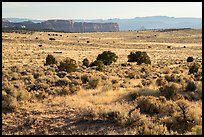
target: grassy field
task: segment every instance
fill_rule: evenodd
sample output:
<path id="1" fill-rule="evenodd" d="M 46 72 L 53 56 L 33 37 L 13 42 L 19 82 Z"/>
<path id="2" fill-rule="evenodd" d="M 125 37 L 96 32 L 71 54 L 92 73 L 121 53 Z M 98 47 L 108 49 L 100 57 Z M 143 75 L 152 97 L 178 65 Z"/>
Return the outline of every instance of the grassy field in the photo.
<path id="1" fill-rule="evenodd" d="M 85 135 L 89 134 L 94 135 L 144 135 L 149 134 L 153 135 L 170 134 L 202 134 L 202 29 L 188 29 L 184 30 L 162 32 L 155 30 L 119 32 L 75 33 L 45 32 L 23 33 L 10 33 L 2 32 L 2 135 L 22 134 L 31 135 Z M 92 67 L 85 67 L 82 62 L 86 57 L 91 63 L 104 51 L 110 51 L 115 53 L 118 57 L 117 61 L 105 67 L 103 71 L 99 71 Z M 143 64 L 139 65 L 135 62 L 127 62 L 129 53 L 137 51 L 143 51 L 147 53 L 151 60 L 151 64 Z M 68 57 L 74 59 L 77 65 L 76 72 L 71 72 L 59 71 L 58 65 L 62 61 Z M 57 59 L 58 64 L 50 65 L 45 65 L 48 54 L 52 55 Z M 198 72 L 189 75 L 189 69 L 195 62 L 198 67 Z M 187 62 L 187 57 L 193 57 L 193 62 Z M 48 40 L 53 37 L 56 40 Z"/>

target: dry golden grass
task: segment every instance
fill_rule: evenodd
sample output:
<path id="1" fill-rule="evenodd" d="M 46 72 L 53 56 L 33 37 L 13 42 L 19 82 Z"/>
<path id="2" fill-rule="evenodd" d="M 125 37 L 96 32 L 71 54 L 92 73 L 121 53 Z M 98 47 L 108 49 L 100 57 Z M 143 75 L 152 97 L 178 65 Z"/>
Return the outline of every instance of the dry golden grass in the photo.
<path id="1" fill-rule="evenodd" d="M 202 29 L 192 29 L 168 32 L 146 31 L 82 33 L 37 32 L 30 34 L 2 33 L 2 109 L 2 134 L 7 135 L 15 134 L 56 135 L 69 135 L 76 134 L 85 135 L 89 134 L 96 135 L 115 134 L 119 135 L 136 134 L 201 134 L 202 128 Z M 104 71 L 97 71 L 92 68 L 87 68 L 81 64 L 86 57 L 91 62 L 95 60 L 98 54 L 106 50 L 110 50 L 118 56 L 117 62 L 105 67 Z M 45 59 L 48 54 L 52 54 L 59 62 L 68 57 L 77 61 L 78 68 L 76 72 L 67 73 L 57 71 L 57 65 L 45 66 Z M 152 61 L 151 65 L 128 63 L 128 54 L 132 51 L 146 51 Z M 199 69 L 197 74 L 188 74 L 190 64 L 186 60 L 191 55 L 199 65 Z M 175 85 L 173 90 L 167 88 L 163 94 L 161 88 L 167 86 Z M 164 95 L 171 95 L 173 100 L 163 96 Z M 56 33 L 62 36 L 47 36 Z M 57 40 L 49 41 L 51 37 Z M 171 45 L 171 49 L 166 47 Z M 64 78 L 59 78 L 60 74 Z M 186 125 L 181 128 L 181 124 Z M 192 84 L 189 85 L 190 80 Z"/>

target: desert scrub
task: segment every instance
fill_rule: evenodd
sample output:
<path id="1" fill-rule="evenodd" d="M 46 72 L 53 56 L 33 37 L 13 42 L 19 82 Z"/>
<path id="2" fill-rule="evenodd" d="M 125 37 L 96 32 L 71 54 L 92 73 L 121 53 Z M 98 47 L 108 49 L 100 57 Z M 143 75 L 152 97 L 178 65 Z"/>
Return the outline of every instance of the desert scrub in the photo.
<path id="1" fill-rule="evenodd" d="M 145 96 L 141 96 L 136 99 L 137 103 L 136 108 L 132 110 L 130 110 L 130 114 L 134 113 L 136 110 L 137 117 L 141 116 L 139 115 L 143 115 L 142 113 L 153 116 L 150 118 L 153 119 L 149 122 L 154 122 L 154 125 L 158 125 L 162 123 L 167 128 L 166 131 L 171 132 L 171 131 L 176 132 L 180 134 L 183 134 L 187 132 L 192 130 L 192 128 L 198 125 L 201 125 L 202 121 L 202 116 L 201 112 L 195 112 L 195 108 L 193 108 L 193 105 L 189 101 L 184 99 L 180 99 L 176 101 L 168 100 L 167 101 L 165 97 L 159 96 L 161 97 Z M 156 121 L 154 121 L 154 117 L 155 119 Z M 159 121 L 157 120 L 156 119 L 159 119 Z M 198 111 L 200 111 L 199 108 Z M 135 120 L 131 120 L 134 121 L 136 121 Z"/>
<path id="2" fill-rule="evenodd" d="M 12 92 L 14 88 L 14 86 L 11 82 L 5 81 L 3 81 L 2 84 L 2 92 L 4 90 L 7 94 L 11 94 L 14 92 Z"/>
<path id="3" fill-rule="evenodd" d="M 11 112 L 16 111 L 18 107 L 18 103 L 16 99 L 16 98 L 11 95 L 8 94 L 4 91 L 2 91 L 2 112 Z"/>
<path id="4" fill-rule="evenodd" d="M 95 61 L 90 64 L 90 67 L 94 67 L 95 65 L 96 69 L 96 70 L 101 71 L 103 71 L 105 68 L 105 66 L 102 61 L 98 60 Z"/>
<path id="5" fill-rule="evenodd" d="M 54 56 L 52 55 L 47 54 L 49 55 L 46 57 L 46 63 L 43 65 L 47 65 L 56 64 L 57 62 Z"/>
<path id="6" fill-rule="evenodd" d="M 135 52 L 131 52 L 128 56 L 128 62 L 137 62 L 138 66 L 139 65 L 143 63 L 147 64 L 151 64 L 151 62 L 150 58 L 147 54 L 146 52 L 136 51 L 138 52 L 133 53 Z"/>
<path id="7" fill-rule="evenodd" d="M 199 71 L 198 73 L 194 74 L 194 77 L 195 81 L 202 81 L 202 72 Z"/>
<path id="8" fill-rule="evenodd" d="M 177 83 L 181 82 L 181 79 L 178 75 L 174 74 L 170 74 L 172 75 L 169 74 L 165 75 L 165 77 L 166 81 L 171 82 L 177 82 Z"/>
<path id="9" fill-rule="evenodd" d="M 49 67 L 52 67 L 52 69 L 48 68 L 49 69 L 44 70 L 44 75 L 47 76 L 51 75 L 55 75 L 58 69 L 56 68 L 56 64 L 53 64 Z"/>
<path id="10" fill-rule="evenodd" d="M 194 126 L 191 130 L 190 135 L 202 135 L 202 126 L 201 125 L 198 125 Z"/>
<path id="11" fill-rule="evenodd" d="M 156 97 L 160 96 L 160 91 L 159 90 L 155 90 L 147 88 L 143 88 L 141 89 L 140 89 L 136 92 L 138 92 L 140 96 L 152 96 Z"/>
<path id="12" fill-rule="evenodd" d="M 86 74 L 85 74 L 81 76 L 81 80 L 83 84 L 85 84 L 89 82 L 90 78 L 90 76 Z"/>
<path id="13" fill-rule="evenodd" d="M 180 88 L 178 84 L 174 83 L 169 83 L 169 84 L 164 86 L 160 88 L 159 89 L 160 93 L 161 91 L 161 95 L 166 97 L 166 99 L 171 100 L 169 99 L 176 100 L 184 98 L 183 97 L 183 96 L 179 94 L 179 92 Z"/>
<path id="14" fill-rule="evenodd" d="M 69 84 L 70 94 L 75 94 L 81 89 L 80 86 L 81 85 L 77 85 L 73 83 L 71 83 Z"/>
<path id="15" fill-rule="evenodd" d="M 27 85 L 26 88 L 28 91 L 28 92 L 35 91 L 42 90 L 42 86 L 41 88 L 40 84 L 29 84 L 31 85 Z"/>
<path id="16" fill-rule="evenodd" d="M 202 114 L 195 112 L 195 108 L 192 108 L 191 102 L 190 102 L 186 100 L 182 99 L 173 103 L 173 105 L 170 105 L 173 107 L 173 111 L 170 111 L 170 109 L 167 110 L 168 106 L 168 102 L 164 104 L 167 107 L 163 107 L 162 111 L 167 111 L 170 113 L 169 117 L 167 114 L 166 118 L 161 119 L 165 124 L 167 126 L 168 130 L 172 130 L 178 132 L 179 134 L 183 134 L 187 132 L 193 130 L 191 129 L 197 125 L 201 125 L 202 121 L 202 117 L 201 116 Z"/>
<path id="17" fill-rule="evenodd" d="M 118 79 L 112 79 L 111 82 L 112 84 L 116 84 L 120 82 L 119 81 Z"/>
<path id="18" fill-rule="evenodd" d="M 192 80 L 190 80 L 187 82 L 186 89 L 185 88 L 186 92 L 189 92 L 187 91 L 192 92 L 196 90 L 196 82 Z"/>
<path id="19" fill-rule="evenodd" d="M 2 108 L 3 112 L 12 111 L 14 111 L 18 109 L 19 107 L 20 102 L 23 101 L 29 100 L 33 98 L 31 98 L 31 93 L 29 93 L 26 89 L 22 88 L 18 89 L 14 88 L 12 88 L 12 91 L 8 92 L 7 90 L 7 92 L 4 90 L 2 90 Z"/>
<path id="20" fill-rule="evenodd" d="M 51 64 L 53 65 L 43 66 L 43 69 L 41 65 L 41 69 L 40 70 L 37 66 L 38 70 L 39 71 L 44 71 L 44 72 L 47 76 L 46 72 L 49 73 L 53 72 L 53 73 L 57 71 L 58 67 L 57 64 Z"/>
<path id="21" fill-rule="evenodd" d="M 163 70 L 163 74 L 170 74 L 171 73 L 171 69 L 167 67 L 166 66 Z"/>
<path id="22" fill-rule="evenodd" d="M 55 81 L 59 79 L 56 75 L 50 75 L 46 76 L 42 76 L 36 79 L 34 83 L 37 84 L 47 84 L 52 85 Z"/>
<path id="23" fill-rule="evenodd" d="M 34 83 L 35 79 L 34 79 L 32 74 L 27 74 L 29 75 L 21 76 L 21 78 L 19 79 L 23 80 L 23 81 L 25 85 L 29 85 L 33 83 Z"/>
<path id="24" fill-rule="evenodd" d="M 141 96 L 139 92 L 130 92 L 130 93 L 126 95 L 125 99 L 129 101 L 134 101 L 137 97 Z"/>
<path id="25" fill-rule="evenodd" d="M 193 62 L 194 58 L 193 60 L 193 57 L 188 57 L 187 60 L 187 62 Z"/>
<path id="26" fill-rule="evenodd" d="M 47 93 L 43 91 L 39 90 L 37 91 L 33 91 L 31 92 L 32 96 L 32 98 L 33 98 L 39 101 L 43 100 L 48 97 L 48 93 Z"/>
<path id="27" fill-rule="evenodd" d="M 38 91 L 36 90 L 41 90 L 46 91 L 48 89 L 51 84 L 50 79 L 49 81 L 49 77 L 45 77 L 43 78 L 39 78 L 34 81 L 35 82 L 29 85 L 27 85 L 27 90 L 29 91 L 34 90 Z"/>
<path id="28" fill-rule="evenodd" d="M 64 96 L 65 95 L 72 95 L 78 93 L 76 92 L 80 90 L 80 86 L 78 85 L 73 84 L 75 83 L 69 83 L 69 85 L 65 86 L 64 86 L 58 91 L 58 95 Z"/>
<path id="29" fill-rule="evenodd" d="M 47 90 L 48 95 L 52 95 L 56 96 L 61 94 L 63 87 L 56 86 L 58 87 L 54 86 L 52 87 L 50 87 L 48 91 Z M 69 89 L 68 88 L 68 90 L 69 90 Z"/>
<path id="30" fill-rule="evenodd" d="M 61 78 L 56 81 L 54 85 L 57 86 L 67 86 L 70 82 L 71 84 L 71 80 L 69 80 L 69 79 L 65 77 L 66 78 Z"/>
<path id="31" fill-rule="evenodd" d="M 11 74 L 10 72 L 8 76 L 7 74 L 7 78 L 9 81 L 18 80 L 20 79 L 20 77 L 19 73 L 15 72 L 11 72 Z"/>
<path id="32" fill-rule="evenodd" d="M 83 65 L 87 67 L 91 66 L 90 65 L 90 63 L 88 59 L 86 57 L 83 61 Z"/>
<path id="33" fill-rule="evenodd" d="M 189 74 L 193 74 L 198 72 L 199 67 L 197 63 L 195 63 L 189 67 Z"/>
<path id="34" fill-rule="evenodd" d="M 130 134 L 139 135 L 162 135 L 169 134 L 169 132 L 166 126 L 161 124 L 162 123 L 153 122 L 153 120 L 145 115 L 140 113 L 140 109 L 136 109 L 129 111 L 128 115 L 126 114 L 120 114 L 118 120 L 119 118 L 119 123 L 125 127 L 128 127 L 130 133 L 131 131 L 134 132 Z"/>
<path id="35" fill-rule="evenodd" d="M 185 99 L 192 101 L 197 101 L 202 99 L 202 82 L 197 82 L 190 80 L 189 80 L 186 85 L 185 89 L 183 90 L 182 95 L 183 95 Z"/>
<path id="36" fill-rule="evenodd" d="M 168 84 L 168 83 L 165 78 L 159 78 L 156 80 L 156 84 L 159 86 L 164 86 Z"/>
<path id="37" fill-rule="evenodd" d="M 139 79 L 140 77 L 140 73 L 137 71 L 129 70 L 125 72 L 127 75 L 126 77 L 132 79 Z"/>
<path id="38" fill-rule="evenodd" d="M 134 71 L 129 72 L 128 70 L 127 75 L 126 77 L 132 79 L 136 78 L 137 75 L 138 77 L 137 72 L 132 72 Z"/>
<path id="39" fill-rule="evenodd" d="M 81 73 L 79 72 L 73 72 L 69 73 L 66 77 L 70 79 L 70 80 L 79 79 L 80 79 L 81 75 Z"/>
<path id="40" fill-rule="evenodd" d="M 59 71 L 58 73 L 57 71 L 57 76 L 60 78 L 64 78 L 67 74 L 67 72 L 65 71 Z"/>
<path id="41" fill-rule="evenodd" d="M 98 55 L 97 57 L 97 61 L 98 60 L 102 61 L 104 65 L 108 65 L 112 64 L 112 63 L 117 61 L 118 57 L 114 52 L 108 51 L 104 51 L 103 53 Z"/>
<path id="42" fill-rule="evenodd" d="M 9 67 L 9 68 L 11 72 L 17 72 L 17 74 L 20 70 L 21 69 L 17 66 L 13 66 Z"/>
<path id="43" fill-rule="evenodd" d="M 63 87 L 62 88 L 62 89 L 58 91 L 58 93 L 57 94 L 61 96 L 72 94 L 71 93 L 69 86 L 65 86 Z"/>
<path id="44" fill-rule="evenodd" d="M 152 80 L 150 79 L 142 79 L 141 83 L 142 83 L 143 86 L 149 86 L 152 82 Z"/>
<path id="45" fill-rule="evenodd" d="M 89 80 L 88 84 L 88 88 L 91 89 L 96 89 L 97 88 L 99 84 L 101 79 L 98 77 L 93 77 Z"/>
<path id="46" fill-rule="evenodd" d="M 107 111 L 109 112 L 105 112 L 101 114 L 101 117 L 106 120 L 110 120 L 114 122 L 117 122 L 118 121 L 118 117 L 120 112 L 118 111 Z"/>
<path id="47" fill-rule="evenodd" d="M 14 92 L 13 95 L 16 99 L 17 101 L 21 101 L 30 100 L 31 98 L 31 93 L 29 92 L 25 89 L 16 89 L 12 92 Z"/>
<path id="48" fill-rule="evenodd" d="M 44 75 L 45 71 L 43 70 L 37 70 L 39 71 L 34 71 L 32 74 L 34 79 L 36 79 Z"/>
<path id="49" fill-rule="evenodd" d="M 156 98 L 152 96 L 141 96 L 139 97 L 138 97 L 136 101 L 137 101 L 137 107 L 140 108 L 140 112 L 143 113 L 151 115 L 158 114 L 160 111 L 160 107 L 161 101 Z"/>
<path id="50" fill-rule="evenodd" d="M 112 90 L 113 90 L 113 88 L 112 83 L 108 80 L 104 82 L 102 88 L 101 87 L 101 92 L 106 92 Z"/>
<path id="51" fill-rule="evenodd" d="M 63 61 L 61 61 L 59 67 L 58 65 L 58 69 L 61 71 L 64 71 L 69 72 L 67 73 L 73 72 L 77 70 L 77 65 L 75 60 L 68 57 Z"/>

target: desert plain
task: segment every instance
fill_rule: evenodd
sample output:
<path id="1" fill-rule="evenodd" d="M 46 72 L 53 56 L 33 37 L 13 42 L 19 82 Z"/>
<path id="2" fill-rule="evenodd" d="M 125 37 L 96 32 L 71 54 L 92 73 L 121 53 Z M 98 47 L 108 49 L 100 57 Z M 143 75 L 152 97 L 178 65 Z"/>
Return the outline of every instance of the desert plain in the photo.
<path id="1" fill-rule="evenodd" d="M 2 134 L 5 135 L 145 135 L 149 134 L 153 135 L 202 134 L 202 29 L 183 29 L 170 31 L 148 30 L 117 32 L 66 33 L 60 32 L 31 32 L 27 31 L 7 32 L 2 32 Z M 99 71 L 92 67 L 85 67 L 82 62 L 86 57 L 91 63 L 104 51 L 110 51 L 115 53 L 118 57 L 117 61 L 105 67 L 103 71 Z M 68 57 L 77 61 L 77 71 L 68 73 L 59 71 L 57 65 L 44 65 L 48 54 L 54 55 L 58 63 Z M 128 56 L 131 52 L 142 51 L 147 53 L 151 60 L 151 64 L 143 64 L 139 65 L 135 62 L 128 62 Z M 196 73 L 189 74 L 189 69 L 195 62 L 199 68 Z M 193 57 L 193 62 L 187 62 L 187 57 Z M 48 39 L 53 37 L 55 40 Z"/>

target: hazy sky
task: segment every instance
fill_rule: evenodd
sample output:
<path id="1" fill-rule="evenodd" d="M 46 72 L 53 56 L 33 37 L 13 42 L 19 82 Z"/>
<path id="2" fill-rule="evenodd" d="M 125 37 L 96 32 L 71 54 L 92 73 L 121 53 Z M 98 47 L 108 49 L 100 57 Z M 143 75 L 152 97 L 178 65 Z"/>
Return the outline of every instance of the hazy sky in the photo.
<path id="1" fill-rule="evenodd" d="M 2 18 L 11 17 L 25 18 L 36 19 L 97 19 L 124 18 L 129 18 L 149 16 L 159 16 L 182 17 L 197 17 L 202 18 L 202 2 L 2 2 Z"/>

